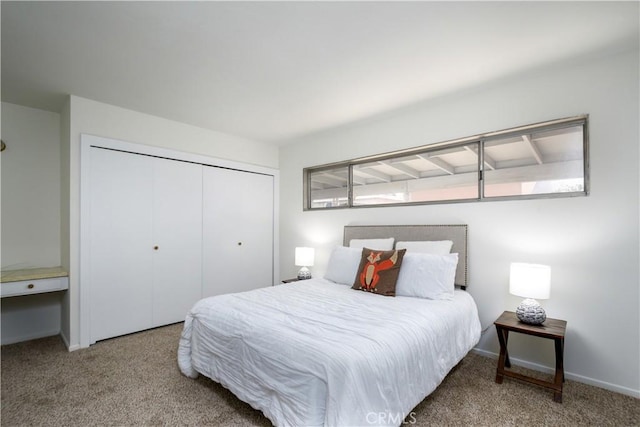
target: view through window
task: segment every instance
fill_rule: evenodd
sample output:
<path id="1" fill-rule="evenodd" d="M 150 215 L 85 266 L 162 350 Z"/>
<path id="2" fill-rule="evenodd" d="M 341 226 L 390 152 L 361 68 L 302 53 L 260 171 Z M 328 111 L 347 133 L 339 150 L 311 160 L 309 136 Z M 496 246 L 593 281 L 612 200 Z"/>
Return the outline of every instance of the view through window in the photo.
<path id="1" fill-rule="evenodd" d="M 512 198 L 548 197 L 587 195 L 587 115 L 516 128 L 451 142 L 437 144 L 360 160 L 353 160 L 331 165 L 304 169 L 305 189 L 305 209 L 317 209 L 471 201 Z"/>

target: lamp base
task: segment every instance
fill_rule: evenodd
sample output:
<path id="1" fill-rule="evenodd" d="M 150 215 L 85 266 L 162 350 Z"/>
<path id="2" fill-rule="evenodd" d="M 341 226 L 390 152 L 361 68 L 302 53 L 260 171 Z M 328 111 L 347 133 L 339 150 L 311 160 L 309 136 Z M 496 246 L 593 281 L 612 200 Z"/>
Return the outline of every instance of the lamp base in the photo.
<path id="1" fill-rule="evenodd" d="M 518 318 L 521 322 L 533 325 L 539 325 L 543 323 L 546 319 L 546 315 L 545 311 L 536 300 L 528 298 L 522 301 L 520 305 L 516 309 L 516 314 Z"/>
<path id="2" fill-rule="evenodd" d="M 306 267 L 302 267 L 299 271 L 297 276 L 298 280 L 302 280 L 311 279 L 311 274 L 310 270 Z"/>

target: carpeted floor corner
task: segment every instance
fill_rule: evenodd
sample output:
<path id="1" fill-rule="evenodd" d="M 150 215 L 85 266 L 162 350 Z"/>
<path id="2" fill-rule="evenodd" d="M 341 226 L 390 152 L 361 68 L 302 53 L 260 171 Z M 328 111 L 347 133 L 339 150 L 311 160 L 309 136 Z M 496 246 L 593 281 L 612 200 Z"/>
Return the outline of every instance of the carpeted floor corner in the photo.
<path id="1" fill-rule="evenodd" d="M 219 385 L 203 377 L 193 380 L 180 375 L 176 360 L 177 345 L 182 323 L 100 342 L 90 348 L 68 353 L 58 336 L 5 346 L 1 350 L 1 426 L 130 426 L 153 425 L 176 426 L 271 426 L 268 419 Z M 640 400 L 572 381 L 565 382 L 562 404 L 554 403 L 550 391 L 508 379 L 501 385 L 494 383 L 496 360 L 470 353 L 449 375 L 432 395 L 423 400 L 405 420 L 406 425 L 435 426 L 640 426 Z"/>

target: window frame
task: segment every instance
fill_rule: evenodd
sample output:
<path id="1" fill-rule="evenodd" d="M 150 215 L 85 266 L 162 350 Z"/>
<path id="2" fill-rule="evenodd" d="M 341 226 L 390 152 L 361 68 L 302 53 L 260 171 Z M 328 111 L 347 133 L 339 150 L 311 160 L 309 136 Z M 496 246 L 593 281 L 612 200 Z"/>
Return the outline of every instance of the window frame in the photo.
<path id="1" fill-rule="evenodd" d="M 317 166 L 303 168 L 303 211 L 316 211 L 342 209 L 409 206 L 439 204 L 501 201 L 575 197 L 588 196 L 590 191 L 589 160 L 589 114 L 576 116 L 542 122 L 441 142 L 400 150 Z M 583 191 L 575 191 L 519 195 L 495 196 L 486 197 L 484 193 L 485 187 L 485 143 L 500 139 L 534 133 L 551 131 L 581 125 L 583 134 L 582 160 L 583 166 Z M 478 188 L 477 197 L 469 198 L 390 203 L 364 204 L 354 205 L 353 176 L 354 166 L 380 161 L 443 150 L 472 144 L 477 144 L 477 182 Z M 341 168 L 346 168 L 348 173 L 346 193 L 347 197 L 347 204 L 343 206 L 321 207 L 312 207 L 311 175 L 315 172 Z"/>

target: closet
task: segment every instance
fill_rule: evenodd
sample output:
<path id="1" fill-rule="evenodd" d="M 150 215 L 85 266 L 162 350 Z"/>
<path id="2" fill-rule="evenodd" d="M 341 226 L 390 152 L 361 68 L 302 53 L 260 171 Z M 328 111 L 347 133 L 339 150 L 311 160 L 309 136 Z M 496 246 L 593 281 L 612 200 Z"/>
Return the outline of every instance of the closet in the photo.
<path id="1" fill-rule="evenodd" d="M 238 292 L 273 285 L 272 275 L 264 272 L 270 272 L 274 263 L 273 255 L 273 202 L 273 176 L 248 173 L 234 170 L 212 167 L 203 167 L 203 278 L 203 297 L 225 293 Z"/>
<path id="2" fill-rule="evenodd" d="M 204 297 L 270 286 L 274 283 L 274 176 L 178 159 L 173 159 L 90 145 L 88 173 L 82 178 L 88 179 L 89 212 L 86 230 L 88 246 L 81 251 L 89 271 L 82 275 L 81 292 L 87 292 L 89 296 L 82 301 L 90 307 L 84 320 L 90 329 L 89 343 L 108 338 L 182 321 L 193 304 Z"/>

